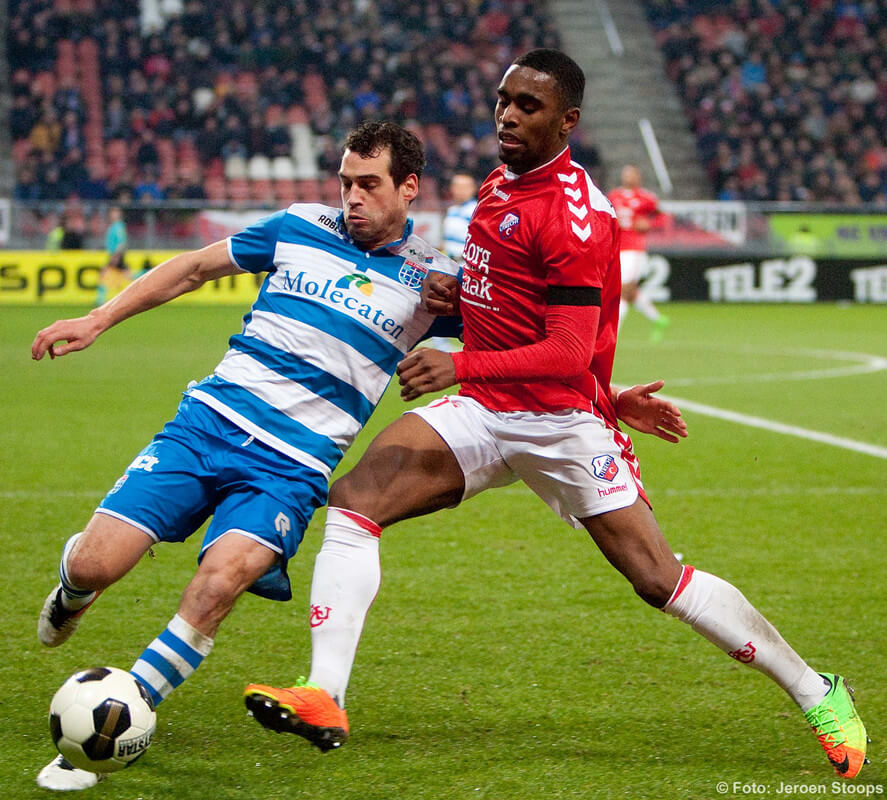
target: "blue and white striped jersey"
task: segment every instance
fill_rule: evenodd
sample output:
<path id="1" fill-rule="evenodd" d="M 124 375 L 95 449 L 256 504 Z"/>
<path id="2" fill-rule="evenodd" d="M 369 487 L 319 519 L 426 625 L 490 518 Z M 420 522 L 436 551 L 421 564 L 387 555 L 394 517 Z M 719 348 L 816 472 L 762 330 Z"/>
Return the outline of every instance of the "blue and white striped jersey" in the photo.
<path id="1" fill-rule="evenodd" d="M 443 220 L 443 251 L 452 258 L 461 261 L 468 230 L 468 226 L 477 204 L 477 199 L 471 199 L 463 203 L 448 207 Z"/>
<path id="2" fill-rule="evenodd" d="M 245 316 L 242 332 L 230 338 L 229 349 L 212 374 L 186 392 L 209 406 L 264 443 L 328 477 L 378 404 L 400 360 L 428 331 L 435 318 L 420 307 L 421 280 L 429 269 L 456 275 L 459 266 L 412 233 L 412 220 L 408 221 L 401 240 L 378 250 L 363 251 L 346 234 L 340 210 L 318 204 L 295 204 L 260 221 L 228 239 L 229 254 L 235 265 L 248 272 L 269 271 L 250 312 Z"/>

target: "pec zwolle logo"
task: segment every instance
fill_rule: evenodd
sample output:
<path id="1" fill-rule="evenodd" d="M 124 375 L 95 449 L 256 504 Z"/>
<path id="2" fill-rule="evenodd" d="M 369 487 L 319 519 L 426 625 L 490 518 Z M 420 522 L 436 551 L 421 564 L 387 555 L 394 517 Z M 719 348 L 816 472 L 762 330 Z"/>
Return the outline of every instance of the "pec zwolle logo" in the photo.
<path id="1" fill-rule="evenodd" d="M 618 465 L 613 457 L 609 455 L 604 455 L 593 458 L 592 462 L 592 469 L 595 476 L 600 479 L 610 482 L 612 482 L 617 475 L 619 471 Z"/>
<path id="2" fill-rule="evenodd" d="M 373 291 L 372 283 L 370 278 L 364 274 L 360 273 L 352 273 L 339 279 L 336 284 L 336 288 L 345 289 L 353 286 L 366 296 L 370 296 Z"/>
<path id="3" fill-rule="evenodd" d="M 423 281 L 428 271 L 428 266 L 424 266 L 410 260 L 405 260 L 398 273 L 398 280 L 403 284 L 409 288 L 414 289 L 421 287 Z M 430 264 L 432 260 L 433 259 L 426 259 L 426 265 Z"/>

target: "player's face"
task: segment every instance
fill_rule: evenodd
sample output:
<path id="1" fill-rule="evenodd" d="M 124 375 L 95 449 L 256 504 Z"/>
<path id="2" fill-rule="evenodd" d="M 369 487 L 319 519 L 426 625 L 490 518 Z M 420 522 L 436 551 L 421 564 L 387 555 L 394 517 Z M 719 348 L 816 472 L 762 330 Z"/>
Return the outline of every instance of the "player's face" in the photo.
<path id="1" fill-rule="evenodd" d="M 451 179 L 450 190 L 451 196 L 454 202 L 459 204 L 464 203 L 471 199 L 475 196 L 477 189 L 475 181 L 470 175 L 458 174 Z"/>
<path id="2" fill-rule="evenodd" d="M 395 186 L 391 173 L 390 150 L 386 147 L 378 155 L 365 158 L 356 153 L 346 149 L 343 155 L 339 172 L 345 224 L 349 234 L 354 240 L 370 250 L 401 238 L 407 217 L 409 205 L 418 192 L 418 177 L 412 173 L 400 186 Z"/>
<path id="3" fill-rule="evenodd" d="M 561 94 L 553 76 L 525 66 L 512 65 L 505 74 L 497 90 L 498 97 L 494 115 L 499 142 L 499 157 L 512 171 L 519 174 L 545 164 L 559 154 L 566 145 L 568 136 L 579 120 L 579 108 L 564 109 Z"/>
<path id="4" fill-rule="evenodd" d="M 621 181 L 624 186 L 631 189 L 635 189 L 640 188 L 642 182 L 640 172 L 638 168 L 631 165 L 626 165 L 621 172 Z"/>

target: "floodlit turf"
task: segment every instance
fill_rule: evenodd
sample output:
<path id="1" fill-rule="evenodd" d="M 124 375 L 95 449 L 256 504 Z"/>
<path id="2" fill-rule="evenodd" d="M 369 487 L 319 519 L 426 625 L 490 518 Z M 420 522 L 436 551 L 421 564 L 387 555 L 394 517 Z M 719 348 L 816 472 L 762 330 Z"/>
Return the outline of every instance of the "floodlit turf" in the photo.
<path id="1" fill-rule="evenodd" d="M 246 716 L 240 694 L 247 681 L 285 683 L 308 670 L 307 592 L 324 514 L 318 514 L 291 569 L 296 599 L 284 605 L 245 596 L 220 631 L 212 654 L 194 676 L 159 709 L 156 742 L 141 762 L 84 795 L 118 800 L 240 799 L 418 800 L 596 798 L 653 799 L 781 796 L 779 789 L 842 796 L 823 754 L 792 702 L 764 677 L 732 661 L 680 623 L 643 605 L 582 534 L 565 526 L 528 491 L 514 486 L 476 498 L 461 508 L 393 527 L 383 537 L 383 586 L 368 620 L 347 700 L 353 737 L 341 751 L 322 754 L 300 739 L 266 732 Z M 165 308 L 126 322 L 84 353 L 35 364 L 28 357 L 33 333 L 70 309 L 1 308 L 0 313 L 0 550 L 4 630 L 0 652 L 0 799 L 48 797 L 33 783 L 37 772 L 54 754 L 45 717 L 52 693 L 72 671 L 93 665 L 128 667 L 171 617 L 194 567 L 200 536 L 181 546 L 162 546 L 99 600 L 69 644 L 55 651 L 42 648 L 35 636 L 36 616 L 53 581 L 62 544 L 78 528 L 135 454 L 174 412 L 179 390 L 211 371 L 240 322 L 237 309 Z M 675 447 L 641 435 L 634 438 L 657 515 L 672 545 L 687 561 L 735 582 L 814 666 L 849 676 L 873 742 L 858 788 L 887 795 L 884 732 L 887 728 L 887 536 L 887 459 L 687 412 L 692 438 Z M 646 320 L 633 313 L 626 322 L 615 375 L 624 384 L 665 377 L 669 394 L 687 400 L 887 448 L 887 370 L 873 371 L 874 357 L 887 358 L 887 310 L 882 307 L 672 305 L 665 343 L 650 348 Z M 343 465 L 351 464 L 371 434 L 402 409 L 393 390 Z"/>

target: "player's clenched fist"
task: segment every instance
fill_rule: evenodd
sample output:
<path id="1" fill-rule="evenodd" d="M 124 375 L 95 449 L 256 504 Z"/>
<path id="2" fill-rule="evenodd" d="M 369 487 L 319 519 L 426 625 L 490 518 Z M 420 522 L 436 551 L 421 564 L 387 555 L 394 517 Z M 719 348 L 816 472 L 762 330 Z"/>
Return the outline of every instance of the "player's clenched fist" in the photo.
<path id="1" fill-rule="evenodd" d="M 437 272 L 430 272 L 423 282 L 421 293 L 423 306 L 431 313 L 441 316 L 450 316 L 458 314 L 459 289 L 459 282 L 455 276 Z"/>
<path id="2" fill-rule="evenodd" d="M 410 401 L 430 392 L 440 391 L 458 382 L 452 356 L 448 353 L 428 348 L 421 348 L 410 353 L 401 361 L 397 368 L 403 401 Z"/>

